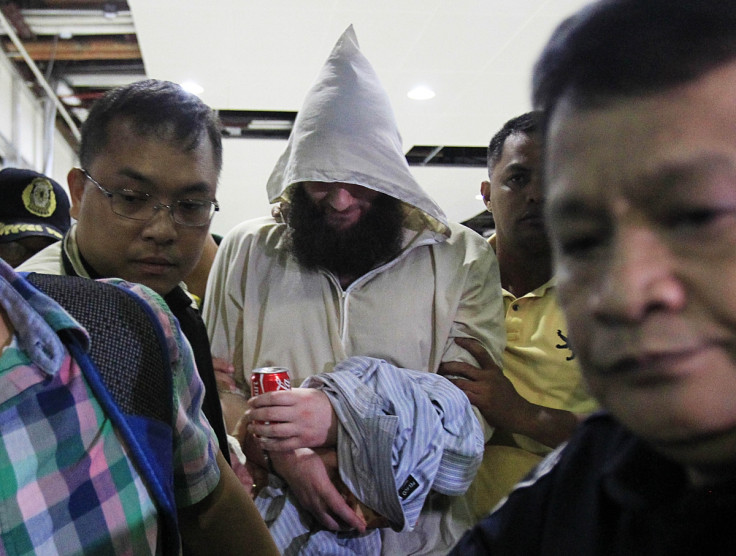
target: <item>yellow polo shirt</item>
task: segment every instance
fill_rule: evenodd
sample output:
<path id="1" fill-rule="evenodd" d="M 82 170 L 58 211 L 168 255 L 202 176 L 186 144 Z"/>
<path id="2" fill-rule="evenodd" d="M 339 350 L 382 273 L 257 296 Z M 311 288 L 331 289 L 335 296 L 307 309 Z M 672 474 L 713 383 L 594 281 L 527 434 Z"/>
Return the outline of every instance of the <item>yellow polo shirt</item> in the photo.
<path id="1" fill-rule="evenodd" d="M 521 396 L 533 403 L 547 407 L 579 413 L 587 413 L 597 409 L 597 402 L 586 390 L 576 358 L 567 341 L 567 323 L 557 301 L 556 278 L 552 279 L 545 284 L 519 298 L 503 289 L 507 343 L 504 353 L 504 372 Z M 496 431 L 486 446 L 483 462 L 471 490 L 477 520 L 486 515 L 537 462 L 553 449 L 525 436 Z"/>

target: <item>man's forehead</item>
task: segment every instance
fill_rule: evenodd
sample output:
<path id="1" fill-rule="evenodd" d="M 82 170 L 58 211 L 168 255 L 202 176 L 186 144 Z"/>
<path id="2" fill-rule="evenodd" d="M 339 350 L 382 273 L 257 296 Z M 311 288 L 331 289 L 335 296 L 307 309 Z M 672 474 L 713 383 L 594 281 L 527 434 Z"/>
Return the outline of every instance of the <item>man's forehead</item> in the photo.
<path id="1" fill-rule="evenodd" d="M 593 107 L 582 107 L 565 98 L 550 115 L 543 140 L 544 184 L 548 201 L 553 202 L 561 196 L 575 195 L 584 196 L 593 192 L 599 194 L 594 185 L 603 182 L 612 187 L 626 179 L 625 174 L 636 174 L 652 171 L 641 167 L 642 162 L 647 165 L 653 161 L 646 158 L 641 159 L 635 156 L 651 146 L 649 141 L 643 140 L 649 132 L 641 132 L 635 99 L 629 105 L 621 101 Z M 637 144 L 637 139 L 645 144 Z"/>
<path id="2" fill-rule="evenodd" d="M 151 142 L 162 143 L 184 153 L 206 152 L 215 160 L 215 149 L 207 129 L 203 126 L 191 128 L 185 133 L 177 128 L 176 122 L 170 120 L 158 122 L 156 125 L 152 125 L 136 116 L 123 114 L 113 117 L 107 124 L 105 129 L 107 138 L 106 144 L 100 147 L 100 153 L 110 148 L 110 143 L 114 143 L 115 137 L 124 137 L 130 142 Z"/>
<path id="3" fill-rule="evenodd" d="M 542 138 L 537 132 L 528 133 L 523 131 L 516 131 L 506 138 L 499 158 L 493 166 L 490 174 L 499 173 L 504 170 L 517 166 L 528 168 L 533 165 L 536 166 L 540 161 Z"/>
<path id="4" fill-rule="evenodd" d="M 369 189 L 368 187 L 356 183 L 335 181 L 304 181 L 303 184 L 308 186 L 312 188 L 321 188 L 325 189 L 343 186 L 344 187 L 351 187 L 356 188 Z"/>
<path id="5" fill-rule="evenodd" d="M 588 194 L 605 195 L 611 191 L 626 192 L 629 197 L 655 201 L 661 195 L 689 194 L 693 190 L 724 178 L 732 184 L 736 168 L 736 107 L 731 100 L 718 99 L 709 94 L 706 80 L 701 94 L 696 82 L 688 89 L 676 89 L 659 94 L 617 100 L 601 106 L 580 108 L 570 104 L 560 106 L 551 117 L 545 139 L 545 185 L 550 202 L 562 194 L 574 193 L 581 196 Z"/>
<path id="6" fill-rule="evenodd" d="M 339 188 L 349 192 L 352 196 L 363 198 L 372 198 L 383 194 L 378 189 L 359 184 L 349 182 L 329 181 L 307 181 L 302 183 L 309 196 L 327 194 Z"/>

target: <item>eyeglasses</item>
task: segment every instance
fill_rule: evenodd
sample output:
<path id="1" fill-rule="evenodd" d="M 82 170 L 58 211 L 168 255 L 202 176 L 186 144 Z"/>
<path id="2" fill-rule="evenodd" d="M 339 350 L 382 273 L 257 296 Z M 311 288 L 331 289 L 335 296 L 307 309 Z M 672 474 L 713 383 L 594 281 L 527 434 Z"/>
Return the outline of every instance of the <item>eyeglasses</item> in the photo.
<path id="1" fill-rule="evenodd" d="M 94 183 L 97 187 L 110 201 L 113 213 L 126 218 L 142 221 L 147 221 L 153 218 L 162 207 L 168 209 L 174 221 L 182 226 L 198 227 L 207 225 L 216 211 L 220 210 L 217 202 L 198 199 L 186 199 L 178 200 L 171 204 L 163 204 L 156 198 L 145 192 L 128 189 L 112 191 L 106 189 L 90 175 L 86 169 L 81 169 L 87 179 Z"/>

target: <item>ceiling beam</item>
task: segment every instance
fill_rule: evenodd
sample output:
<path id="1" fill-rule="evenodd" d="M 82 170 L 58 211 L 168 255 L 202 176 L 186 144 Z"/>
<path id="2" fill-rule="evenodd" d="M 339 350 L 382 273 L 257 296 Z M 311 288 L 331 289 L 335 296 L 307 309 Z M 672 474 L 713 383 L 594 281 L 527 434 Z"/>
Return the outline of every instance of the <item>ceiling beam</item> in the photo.
<path id="1" fill-rule="evenodd" d="M 101 9 L 106 3 L 120 10 L 129 10 L 127 1 L 123 0 L 45 0 L 44 3 L 47 7 L 66 8 L 67 9 L 71 7 L 75 9 Z"/>
<path id="2" fill-rule="evenodd" d="M 47 40 L 43 39 L 34 41 L 25 42 L 24 47 L 34 61 L 62 60 L 67 61 L 112 60 L 128 60 L 141 59 L 142 55 L 139 46 L 136 42 L 130 42 L 106 39 L 80 40 L 73 39 L 56 41 L 52 39 Z M 9 58 L 20 58 L 20 54 L 12 41 L 3 41 L 3 47 Z"/>
<path id="3" fill-rule="evenodd" d="M 109 35 L 136 34 L 131 12 L 120 12 L 113 18 L 107 16 L 100 10 L 50 10 L 26 9 L 21 12 L 24 20 L 31 32 L 38 36 L 47 35 L 58 35 L 67 37 L 85 35 Z"/>
<path id="4" fill-rule="evenodd" d="M 12 25 L 18 37 L 24 40 L 29 40 L 36 37 L 26 22 L 21 12 L 16 3 L 11 2 L 0 6 L 0 9 L 8 22 Z M 4 26 L 1 31 L 5 31 Z"/>
<path id="5" fill-rule="evenodd" d="M 43 89 L 54 104 L 57 110 L 69 127 L 75 139 L 79 140 L 80 136 L 79 129 L 69 113 L 35 63 L 30 57 L 25 49 L 23 44 L 14 31 L 11 24 L 0 10 L 0 27 L 4 28 L 10 38 L 10 44 L 18 51 L 18 55 L 22 58 L 28 67 L 36 78 L 37 82 Z"/>

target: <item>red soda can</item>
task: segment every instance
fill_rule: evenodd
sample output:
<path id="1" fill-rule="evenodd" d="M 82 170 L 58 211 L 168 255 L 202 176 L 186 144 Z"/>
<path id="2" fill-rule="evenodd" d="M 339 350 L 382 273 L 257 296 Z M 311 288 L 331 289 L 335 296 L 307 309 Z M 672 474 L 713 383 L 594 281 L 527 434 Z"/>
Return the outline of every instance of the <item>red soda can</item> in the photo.
<path id="1" fill-rule="evenodd" d="M 254 397 L 267 392 L 291 389 L 289 370 L 282 367 L 264 367 L 252 370 L 251 377 L 251 392 Z"/>

